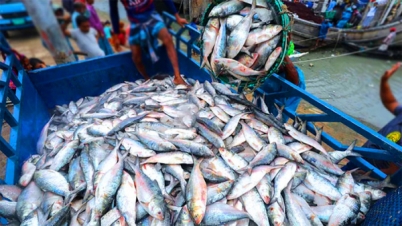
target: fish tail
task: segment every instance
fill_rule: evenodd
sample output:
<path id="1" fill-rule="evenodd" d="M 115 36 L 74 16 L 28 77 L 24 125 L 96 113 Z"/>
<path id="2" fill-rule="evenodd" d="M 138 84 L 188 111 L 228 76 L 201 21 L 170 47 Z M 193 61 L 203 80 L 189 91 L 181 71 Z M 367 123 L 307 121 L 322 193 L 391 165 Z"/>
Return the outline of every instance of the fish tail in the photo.
<path id="1" fill-rule="evenodd" d="M 84 190 L 87 186 L 87 185 L 88 184 L 84 183 L 82 184 L 77 188 L 66 195 L 64 202 L 65 205 L 69 204 L 74 200 L 78 193 Z"/>
<path id="2" fill-rule="evenodd" d="M 345 152 L 352 153 L 355 146 L 357 142 L 357 140 L 354 140 L 350 145 L 345 151 Z"/>
<path id="3" fill-rule="evenodd" d="M 389 175 L 381 182 L 381 186 L 385 188 L 385 187 L 390 188 L 396 188 L 397 186 L 389 182 L 391 182 L 391 176 Z"/>
<path id="4" fill-rule="evenodd" d="M 83 200 L 85 201 L 89 200 L 91 196 L 93 196 L 94 193 L 93 188 L 89 188 L 91 189 L 87 189 L 84 196 Z"/>
<path id="5" fill-rule="evenodd" d="M 356 152 L 351 152 L 347 155 L 349 156 L 360 157 L 362 157 L 362 155 Z"/>
<path id="6" fill-rule="evenodd" d="M 350 156 L 361 157 L 361 154 L 358 153 L 353 151 L 354 148 L 357 141 L 358 140 L 354 140 L 351 144 L 345 151 L 346 154 L 347 152 L 347 156 Z"/>
<path id="7" fill-rule="evenodd" d="M 201 65 L 200 64 L 200 68 L 202 68 L 206 66 L 209 68 L 211 68 L 211 66 L 209 62 L 208 63 L 208 58 L 209 57 L 205 56 L 203 57 L 203 61 Z"/>
<path id="8" fill-rule="evenodd" d="M 252 3 L 252 7 L 250 13 L 250 14 L 254 14 L 252 16 L 256 13 L 254 11 L 256 8 L 257 3 L 256 5 L 257 0 L 253 0 Z"/>

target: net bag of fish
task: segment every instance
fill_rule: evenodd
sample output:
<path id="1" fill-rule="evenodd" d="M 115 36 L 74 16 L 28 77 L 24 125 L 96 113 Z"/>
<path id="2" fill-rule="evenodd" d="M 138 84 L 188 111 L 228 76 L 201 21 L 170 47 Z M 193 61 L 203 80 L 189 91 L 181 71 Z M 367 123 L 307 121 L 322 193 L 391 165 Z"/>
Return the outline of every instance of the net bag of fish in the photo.
<path id="1" fill-rule="evenodd" d="M 347 156 L 359 156 L 353 149 L 353 144 L 345 151 L 327 152 L 321 144 L 319 135 L 315 138 L 306 135 L 305 123 L 290 124 L 282 122 L 282 112 L 275 116 L 267 112 L 263 102 L 257 106 L 230 90 L 226 85 L 215 82 L 200 83 L 187 78 L 192 87 L 190 91 L 186 86 L 174 86 L 170 77 L 162 80 L 127 82 L 113 86 L 98 97 L 86 97 L 66 105 L 56 107 L 54 115 L 44 127 L 37 144 L 38 154 L 30 157 L 23 165 L 21 176 L 17 185 L 0 185 L 0 192 L 3 198 L 0 202 L 0 216 L 7 219 L 11 225 L 243 225 L 346 225 L 360 223 L 374 202 L 385 196 L 384 187 L 395 187 L 388 181 L 375 181 L 354 170 L 343 172 L 337 164 Z"/>
<path id="2" fill-rule="evenodd" d="M 202 48 L 203 58 L 201 67 L 206 67 L 214 77 L 218 81 L 238 87 L 254 90 L 264 83 L 267 78 L 277 71 L 285 56 L 287 49 L 287 32 L 290 28 L 288 15 L 282 7 L 281 1 L 277 0 L 268 1 L 266 0 L 231 0 L 227 1 L 219 1 L 219 4 L 211 4 L 208 8 L 203 16 L 202 22 L 205 27 L 202 34 Z"/>

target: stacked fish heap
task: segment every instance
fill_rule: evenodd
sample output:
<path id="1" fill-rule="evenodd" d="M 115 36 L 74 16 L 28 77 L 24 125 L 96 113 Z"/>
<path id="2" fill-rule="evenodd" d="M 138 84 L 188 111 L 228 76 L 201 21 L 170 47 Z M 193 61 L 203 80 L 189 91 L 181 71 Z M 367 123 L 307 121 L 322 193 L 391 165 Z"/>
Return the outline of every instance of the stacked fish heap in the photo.
<path id="1" fill-rule="evenodd" d="M 201 67 L 207 66 L 214 76 L 228 83 L 246 83 L 255 82 L 259 79 L 267 76 L 271 68 L 281 54 L 283 48 L 280 46 L 282 34 L 282 26 L 273 24 L 276 14 L 275 10 L 271 10 L 266 0 L 230 0 L 217 5 L 212 9 L 208 16 L 209 19 L 202 36 L 203 42 L 203 62 Z"/>
<path id="2" fill-rule="evenodd" d="M 324 225 L 341 225 L 352 222 L 361 222 L 373 202 L 387 195 L 381 189 L 385 186 L 391 186 L 387 180 L 362 183 L 351 175 L 353 171 L 343 172 L 336 163 L 348 156 L 359 156 L 352 151 L 353 145 L 346 151 L 327 152 L 320 144 L 320 135 L 314 139 L 306 135 L 305 123 L 291 125 L 282 123 L 282 112 L 275 117 L 269 113 L 263 101 L 259 107 L 237 94 L 233 93 L 223 84 L 187 80 L 193 86 L 189 92 L 186 86 L 175 87 L 170 78 L 162 80 L 127 82 L 113 86 L 98 97 L 87 97 L 56 108 L 57 114 L 44 126 L 37 147 L 38 155 L 33 156 L 23 164 L 19 185 L 0 185 L 0 192 L 5 199 L 0 202 L 0 216 L 8 219 L 11 225 L 48 225 L 250 225 Z"/>

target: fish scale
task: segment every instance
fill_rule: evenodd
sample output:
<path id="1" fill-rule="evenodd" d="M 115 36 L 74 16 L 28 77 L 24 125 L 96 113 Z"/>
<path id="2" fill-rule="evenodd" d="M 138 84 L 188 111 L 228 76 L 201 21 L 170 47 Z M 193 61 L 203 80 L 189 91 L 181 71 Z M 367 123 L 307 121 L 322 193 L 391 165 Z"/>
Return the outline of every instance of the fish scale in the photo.
<path id="1" fill-rule="evenodd" d="M 102 223 L 102 218 L 115 213 L 113 225 L 140 225 L 144 223 L 159 225 L 248 225 L 250 221 L 260 225 L 278 225 L 299 221 L 307 224 L 322 225 L 317 220 L 324 223 L 337 221 L 332 217 L 335 207 L 346 213 L 345 209 L 357 212 L 342 221 L 360 222 L 375 201 L 386 195 L 382 187 L 393 187 L 388 178 L 383 181 L 354 182 L 350 172 L 339 171 L 336 162 L 344 156 L 354 154 L 349 152 L 345 155 L 339 152 L 330 157 L 309 151 L 313 147 L 318 150 L 322 147 L 316 139 L 291 128 L 290 139 L 284 124 L 273 115 L 249 102 L 226 86 L 217 82 L 207 83 L 192 82 L 196 87 L 190 91 L 178 89 L 167 79 L 159 81 L 153 80 L 114 86 L 111 91 L 94 98 L 82 98 L 76 105 L 78 110 L 91 106 L 91 110 L 82 115 L 78 113 L 74 116 L 69 110 L 58 112 L 45 128 L 40 142 L 44 142 L 48 153 L 31 157 L 24 165 L 22 180 L 27 186 L 22 189 L 18 186 L 0 185 L 0 192 L 5 199 L 0 202 L 0 217 L 13 216 L 20 220 L 23 226 L 34 222 L 40 225 L 59 225 L 66 219 L 74 225 L 84 224 L 91 225 Z M 179 103 L 185 100 L 183 104 L 145 108 L 122 104 L 135 96 L 154 101 L 152 97 L 162 102 Z M 99 131 L 89 130 L 101 127 L 113 132 L 111 136 L 99 136 Z M 154 122 L 142 122 L 135 119 L 145 114 Z M 103 107 L 121 106 L 121 111 L 117 114 Z M 342 199 L 342 194 L 350 195 L 346 204 Z M 288 198 L 300 195 L 299 202 Z M 322 164 L 309 164 L 318 159 Z M 197 107 L 197 103 L 202 105 L 202 111 Z M 306 216 L 310 216 L 308 222 L 304 222 Z M 29 179 L 33 171 L 33 179 Z"/>

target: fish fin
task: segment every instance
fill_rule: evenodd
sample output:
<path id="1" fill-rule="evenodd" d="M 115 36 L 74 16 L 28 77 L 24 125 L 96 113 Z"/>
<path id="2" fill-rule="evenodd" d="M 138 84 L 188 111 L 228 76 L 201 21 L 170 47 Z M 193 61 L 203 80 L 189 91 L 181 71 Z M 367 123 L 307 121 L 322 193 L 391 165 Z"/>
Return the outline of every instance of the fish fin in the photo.
<path id="1" fill-rule="evenodd" d="M 185 193 L 187 184 L 186 180 L 182 180 L 184 181 L 180 182 L 180 184 L 182 191 L 183 197 L 185 197 Z"/>
<path id="2" fill-rule="evenodd" d="M 356 168 L 348 171 L 351 173 L 351 174 L 355 172 L 361 168 L 358 167 Z"/>
<path id="3" fill-rule="evenodd" d="M 307 121 L 302 121 L 301 128 L 301 132 L 306 135 L 307 135 Z"/>
<path id="4" fill-rule="evenodd" d="M 182 207 L 170 205 L 166 205 L 168 209 L 175 211 L 181 211 Z"/>
<path id="5" fill-rule="evenodd" d="M 86 201 L 90 200 L 91 198 L 92 196 L 93 198 L 94 193 L 93 189 L 87 189 L 84 196 L 83 200 Z"/>
<path id="6" fill-rule="evenodd" d="M 248 47 L 242 47 L 240 51 L 241 52 L 246 54 L 252 58 L 253 58 L 252 54 L 250 52 L 250 48 Z"/>
<path id="7" fill-rule="evenodd" d="M 251 175 L 253 170 L 253 167 L 249 166 L 247 166 L 246 169 L 249 175 Z"/>
<path id="8" fill-rule="evenodd" d="M 158 171 L 160 171 L 162 168 L 161 164 L 159 163 L 158 162 L 155 166 L 155 169 Z"/>
<path id="9" fill-rule="evenodd" d="M 174 201 L 174 198 L 165 191 L 164 191 L 162 195 L 163 195 L 164 198 L 169 200 Z"/>
<path id="10" fill-rule="evenodd" d="M 193 160 L 193 164 L 196 165 L 197 164 L 201 164 L 204 159 L 204 158 L 197 159 L 193 154 L 192 156 Z"/>

